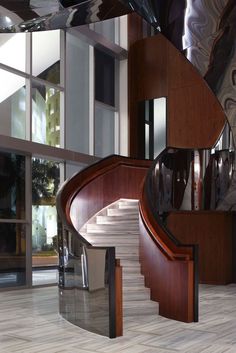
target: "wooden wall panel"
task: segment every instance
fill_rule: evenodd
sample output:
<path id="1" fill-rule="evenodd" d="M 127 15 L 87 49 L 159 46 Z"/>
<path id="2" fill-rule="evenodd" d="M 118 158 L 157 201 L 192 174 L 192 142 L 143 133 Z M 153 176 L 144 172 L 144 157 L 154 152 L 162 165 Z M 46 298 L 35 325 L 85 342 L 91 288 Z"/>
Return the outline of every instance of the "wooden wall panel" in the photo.
<path id="1" fill-rule="evenodd" d="M 177 147 L 190 148 L 212 147 L 222 131 L 224 124 L 224 117 L 222 112 L 219 108 L 217 100 L 212 95 L 207 86 L 199 83 L 189 86 L 182 86 L 181 89 L 177 87 L 173 89 L 169 89 L 168 96 L 168 130 L 167 134 L 168 138 L 168 144 Z"/>
<path id="2" fill-rule="evenodd" d="M 195 148 L 203 148 L 212 147 L 218 138 L 222 130 L 225 123 L 225 116 L 219 103 L 202 78 L 188 60 L 162 35 L 158 35 L 140 40 L 131 45 L 129 55 L 129 108 L 130 130 L 130 154 L 134 157 L 144 157 L 142 151 L 144 147 L 139 139 L 140 134 L 138 130 L 143 127 L 139 124 L 138 113 L 138 102 L 143 100 L 166 96 L 168 101 L 167 112 L 168 110 L 168 118 L 167 145 L 172 147 Z"/>
<path id="3" fill-rule="evenodd" d="M 143 19 L 136 13 L 132 13 L 128 15 L 128 47 L 129 47 L 138 40 L 142 39 L 143 37 Z"/>
<path id="4" fill-rule="evenodd" d="M 199 283 L 218 284 L 227 284 L 233 282 L 233 253 L 232 249 L 233 239 L 233 219 L 231 213 L 223 212 L 176 212 L 169 215 L 167 219 L 167 225 L 169 229 L 182 244 L 199 244 Z"/>

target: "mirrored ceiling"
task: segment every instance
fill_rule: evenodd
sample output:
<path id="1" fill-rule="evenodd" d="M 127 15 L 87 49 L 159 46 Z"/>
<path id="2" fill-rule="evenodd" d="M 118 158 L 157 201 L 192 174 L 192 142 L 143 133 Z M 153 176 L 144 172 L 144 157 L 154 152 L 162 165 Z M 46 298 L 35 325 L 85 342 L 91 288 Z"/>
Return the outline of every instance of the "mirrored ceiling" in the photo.
<path id="1" fill-rule="evenodd" d="M 58 29 L 72 27 L 90 23 L 124 15 L 133 10 L 128 1 L 110 0 L 89 0 L 85 1 L 77 0 L 0 0 L 0 33 L 37 31 Z"/>

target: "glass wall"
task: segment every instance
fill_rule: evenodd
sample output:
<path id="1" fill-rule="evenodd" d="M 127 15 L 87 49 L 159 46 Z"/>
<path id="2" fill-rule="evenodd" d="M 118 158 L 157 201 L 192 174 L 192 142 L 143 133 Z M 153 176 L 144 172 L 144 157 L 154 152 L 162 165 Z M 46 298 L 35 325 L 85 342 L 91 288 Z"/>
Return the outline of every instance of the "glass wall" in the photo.
<path id="1" fill-rule="evenodd" d="M 0 89 L 0 132 L 2 135 L 14 137 L 24 139 L 26 138 L 26 103 L 25 78 L 3 70 L 0 70 L 0 81 L 5 82 L 4 86 L 4 90 Z"/>
<path id="2" fill-rule="evenodd" d="M 61 103 L 63 100 L 63 93 L 64 89 L 61 85 L 62 78 L 61 69 L 61 39 L 60 30 L 55 31 L 41 32 L 22 34 L 0 34 L 0 81 L 4 83 L 4 88 L 0 92 L 0 134 L 4 135 L 28 140 L 57 147 L 61 146 L 60 136 L 61 116 Z M 26 122 L 33 127 L 31 132 L 26 127 Z M 28 123 L 31 118 L 31 124 Z"/>
<path id="3" fill-rule="evenodd" d="M 66 142 L 65 144 L 67 149 L 73 150 L 78 152 L 89 153 L 89 133 L 90 123 L 89 119 L 90 111 L 90 75 L 90 49 L 88 44 L 83 41 L 77 36 L 67 33 L 66 36 L 66 111 Z"/>
<path id="4" fill-rule="evenodd" d="M 26 41 L 27 33 L 21 33 L 17 34 L 9 33 L 5 33 L 0 36 L 0 63 L 4 64 L 18 70 L 25 72 L 26 68 Z"/>
<path id="5" fill-rule="evenodd" d="M 115 59 L 111 56 L 98 49 L 95 49 L 95 99 L 103 103 L 111 106 L 115 106 Z"/>
<path id="6" fill-rule="evenodd" d="M 95 155 L 100 157 L 104 157 L 111 154 L 114 154 L 115 150 L 115 113 L 113 110 L 109 110 L 106 106 L 100 105 L 98 102 L 95 106 Z"/>
<path id="7" fill-rule="evenodd" d="M 100 136 L 101 132 L 96 133 L 97 119 L 97 109 L 94 102 L 98 101 L 107 105 L 107 109 L 103 109 L 105 116 L 101 119 L 106 121 L 112 106 L 118 113 L 117 96 L 119 85 L 117 78 L 117 62 L 112 55 L 108 55 L 105 51 L 92 46 L 77 31 L 67 32 L 57 30 L 52 31 L 18 34 L 0 34 L 0 81 L 4 83 L 4 88 L 0 93 L 0 134 L 27 140 L 55 147 L 61 147 L 74 151 L 89 154 L 94 154 L 99 142 L 96 138 Z M 113 43 L 117 38 L 118 20 L 112 20 L 94 24 L 94 30 L 109 37 L 106 38 Z M 112 136 L 116 133 L 114 124 L 112 120 L 109 124 L 109 131 L 113 127 L 111 140 L 116 141 Z M 113 153 L 115 146 L 107 149 Z M 106 148 L 100 156 L 104 156 Z M 17 58 L 15 54 L 18 47 Z"/>
<path id="8" fill-rule="evenodd" d="M 32 33 L 32 75 L 55 84 L 60 84 L 60 52 L 61 48 L 60 37 L 60 30 L 53 30 L 55 31 L 50 31 L 36 32 Z"/>
<path id="9" fill-rule="evenodd" d="M 40 271 L 51 271 L 49 267 L 57 267 L 56 237 L 58 232 L 58 221 L 55 206 L 55 195 L 60 182 L 85 166 L 79 160 L 90 161 L 90 155 L 95 155 L 100 157 L 119 152 L 117 148 L 118 124 L 118 100 L 117 60 L 100 50 L 95 49 L 96 45 L 88 45 L 91 41 L 80 35 L 76 28 L 69 31 L 55 31 L 28 33 L 0 34 L 0 79 L 2 86 L 0 93 L 0 135 L 6 136 L 7 145 L 6 150 L 15 148 L 14 153 L 0 153 L 0 177 L 2 181 L 0 189 L 0 287 L 31 285 L 31 257 L 33 264 L 33 284 L 43 284 L 56 281 L 55 273 L 46 275 Z M 94 30 L 106 37 L 105 47 L 110 42 L 118 44 L 118 19 L 94 25 Z M 26 155 L 26 157 L 16 154 L 15 150 Z M 36 158 L 32 150 L 33 149 L 40 158 Z M 72 157 L 65 161 L 65 155 Z M 80 153 L 88 154 L 82 158 Z M 51 161 L 60 160 L 61 164 Z M 76 157 L 79 163 L 74 163 Z M 59 150 L 64 147 L 66 151 Z"/>
<path id="10" fill-rule="evenodd" d="M 120 44 L 120 38 L 119 33 L 120 27 L 120 23 L 118 19 L 119 18 L 113 18 L 107 20 L 94 23 L 90 24 L 90 29 L 91 29 L 100 34 L 110 41 L 110 42 L 114 43 L 118 45 Z"/>
<path id="11" fill-rule="evenodd" d="M 53 87 L 46 85 L 40 83 L 34 80 L 32 83 L 32 141 L 40 143 L 45 144 L 56 147 L 60 147 L 60 95 L 61 95 L 60 91 Z"/>
<path id="12" fill-rule="evenodd" d="M 0 152 L 0 288 L 12 286 L 21 286 L 26 284 L 26 242 L 25 197 L 25 157 L 11 153 Z"/>
<path id="13" fill-rule="evenodd" d="M 100 50 L 95 49 L 95 107 L 94 120 L 95 120 L 94 127 L 94 152 L 96 156 L 103 157 L 115 153 L 115 145 L 116 125 L 115 121 L 116 117 L 116 92 L 117 88 L 116 81 L 116 74 L 115 69 L 116 63 L 114 58 Z"/>
<path id="14" fill-rule="evenodd" d="M 58 225 L 58 218 L 56 208 L 56 193 L 57 193 L 60 181 L 60 168 L 59 164 L 48 160 L 32 158 L 32 163 L 32 255 L 33 277 L 33 285 L 38 284 L 56 283 L 57 279 L 58 254 L 57 247 Z"/>

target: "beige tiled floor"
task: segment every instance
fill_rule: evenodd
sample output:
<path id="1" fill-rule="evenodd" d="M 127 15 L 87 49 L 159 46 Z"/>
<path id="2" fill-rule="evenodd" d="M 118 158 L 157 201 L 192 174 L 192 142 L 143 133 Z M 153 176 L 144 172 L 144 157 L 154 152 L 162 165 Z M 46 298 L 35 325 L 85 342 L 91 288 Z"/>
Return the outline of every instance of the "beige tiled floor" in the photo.
<path id="1" fill-rule="evenodd" d="M 186 324 L 168 320 L 159 316 L 129 317 L 125 323 L 125 332 L 123 337 L 111 340 L 85 331 L 67 322 L 58 315 L 58 308 L 57 287 L 51 287 L 28 290 L 22 290 L 0 293 L 0 353 L 7 353 L 12 352 L 21 353 L 93 353 L 97 352 L 118 353 L 169 353 L 173 352 L 196 353 L 236 353 L 236 284 L 227 286 L 201 286 L 200 293 L 200 319 L 199 323 Z"/>

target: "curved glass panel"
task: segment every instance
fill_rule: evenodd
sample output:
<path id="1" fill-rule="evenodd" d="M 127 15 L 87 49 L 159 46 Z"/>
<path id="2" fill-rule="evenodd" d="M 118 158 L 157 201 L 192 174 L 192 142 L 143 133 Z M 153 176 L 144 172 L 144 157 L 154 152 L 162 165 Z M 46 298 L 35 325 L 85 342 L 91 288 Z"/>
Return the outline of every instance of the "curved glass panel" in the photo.
<path id="1" fill-rule="evenodd" d="M 168 148 L 157 157 L 149 174 L 147 181 L 147 190 L 152 206 L 154 213 L 161 215 L 167 212 L 179 210 L 191 211 L 210 210 L 214 210 L 221 209 L 221 205 L 230 188 L 233 177 L 234 169 L 235 152 L 230 149 L 226 149 L 226 144 L 231 142 L 229 137 L 227 141 L 224 133 L 213 149 L 186 149 Z"/>
<path id="2" fill-rule="evenodd" d="M 60 314 L 70 322 L 80 327 L 96 333 L 110 337 L 115 337 L 115 331 L 114 320 L 115 314 L 114 291 L 115 265 L 115 248 L 89 247 L 84 245 L 78 238 L 76 234 L 72 234 L 64 229 L 59 238 L 59 251 L 60 255 L 59 272 L 59 292 Z"/>

